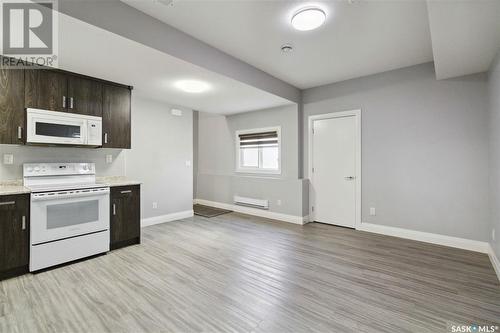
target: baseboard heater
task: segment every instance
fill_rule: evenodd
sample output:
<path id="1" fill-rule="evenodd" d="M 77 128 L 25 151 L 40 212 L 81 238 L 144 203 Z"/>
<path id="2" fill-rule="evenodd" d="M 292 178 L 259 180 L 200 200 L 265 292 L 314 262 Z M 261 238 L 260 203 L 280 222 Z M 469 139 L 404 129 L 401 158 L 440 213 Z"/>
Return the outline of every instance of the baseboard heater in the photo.
<path id="1" fill-rule="evenodd" d="M 237 205 L 245 206 L 254 208 L 265 209 L 269 209 L 269 201 L 267 200 L 257 199 L 238 196 L 234 196 L 234 203 Z"/>

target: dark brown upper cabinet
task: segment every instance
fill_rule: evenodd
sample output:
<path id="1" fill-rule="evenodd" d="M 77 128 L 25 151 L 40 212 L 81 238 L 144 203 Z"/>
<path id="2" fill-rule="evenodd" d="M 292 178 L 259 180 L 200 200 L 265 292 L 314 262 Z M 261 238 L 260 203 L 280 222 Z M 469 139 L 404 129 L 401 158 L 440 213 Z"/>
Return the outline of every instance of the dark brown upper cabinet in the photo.
<path id="1" fill-rule="evenodd" d="M 25 134 L 24 125 L 24 70 L 20 69 L 14 69 L 6 68 L 3 64 L 2 57 L 0 57 L 0 144 L 19 144 L 23 143 L 23 138 Z"/>
<path id="2" fill-rule="evenodd" d="M 116 148 L 131 149 L 131 91 L 129 88 L 112 85 L 104 85 L 103 90 L 103 113 L 102 117 L 103 147 L 108 148 Z"/>
<path id="3" fill-rule="evenodd" d="M 103 88 L 101 83 L 97 81 L 77 76 L 69 76 L 68 81 L 68 99 L 67 103 L 68 111 L 74 113 L 102 117 L 102 98 Z"/>
<path id="4" fill-rule="evenodd" d="M 134 185 L 132 186 L 128 186 L 112 187 L 110 195 L 111 206 L 110 209 L 110 248 L 114 249 L 128 245 L 140 243 L 140 185 Z"/>
<path id="5" fill-rule="evenodd" d="M 35 108 L 63 112 L 67 111 L 68 93 L 67 75 L 61 72 L 45 69 L 29 69 L 25 71 L 25 108 Z"/>
<path id="6" fill-rule="evenodd" d="M 102 116 L 102 83 L 99 81 L 58 71 L 45 69 L 31 69 L 26 71 L 25 107 L 30 108 L 34 108 L 96 116 Z"/>
<path id="7" fill-rule="evenodd" d="M 24 273 L 28 271 L 29 257 L 29 194 L 0 196 L 0 279 Z"/>

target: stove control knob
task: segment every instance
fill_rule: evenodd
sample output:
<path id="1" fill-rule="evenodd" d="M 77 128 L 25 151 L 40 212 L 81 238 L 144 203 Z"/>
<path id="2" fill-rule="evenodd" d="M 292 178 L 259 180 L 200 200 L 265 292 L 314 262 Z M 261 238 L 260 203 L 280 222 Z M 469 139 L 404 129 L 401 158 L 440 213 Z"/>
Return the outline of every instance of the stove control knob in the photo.
<path id="1" fill-rule="evenodd" d="M 35 172 L 39 172 L 40 170 L 40 168 L 39 167 L 35 167 L 34 170 Z"/>
<path id="2" fill-rule="evenodd" d="M 32 172 L 33 170 L 33 168 L 32 167 L 28 167 L 27 170 L 28 172 Z"/>
<path id="3" fill-rule="evenodd" d="M 83 170 L 86 171 L 88 170 L 88 166 L 86 165 L 87 164 L 83 165 Z"/>

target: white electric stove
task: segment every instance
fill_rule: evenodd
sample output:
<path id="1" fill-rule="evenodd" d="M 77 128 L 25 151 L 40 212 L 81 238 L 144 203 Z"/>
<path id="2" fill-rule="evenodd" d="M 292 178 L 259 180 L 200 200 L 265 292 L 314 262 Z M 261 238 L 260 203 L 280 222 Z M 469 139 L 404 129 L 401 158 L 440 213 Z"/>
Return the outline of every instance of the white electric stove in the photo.
<path id="1" fill-rule="evenodd" d="M 34 271 L 109 251 L 109 217 L 110 213 L 109 192 L 109 187 L 96 183 L 94 163 L 30 163 L 23 166 L 24 186 L 31 190 L 30 234 L 30 271 Z"/>

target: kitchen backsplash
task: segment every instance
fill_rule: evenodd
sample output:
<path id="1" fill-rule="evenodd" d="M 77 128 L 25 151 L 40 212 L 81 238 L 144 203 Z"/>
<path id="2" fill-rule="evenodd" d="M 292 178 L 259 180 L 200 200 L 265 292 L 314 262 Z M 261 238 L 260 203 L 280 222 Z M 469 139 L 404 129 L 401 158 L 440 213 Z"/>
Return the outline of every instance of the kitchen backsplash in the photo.
<path id="1" fill-rule="evenodd" d="M 125 176 L 125 159 L 126 151 L 119 149 L 99 149 L 77 148 L 49 147 L 23 146 L 12 145 L 0 145 L 0 181 L 22 179 L 22 167 L 24 163 L 43 162 L 91 162 L 95 163 L 97 176 Z M 9 154 L 13 155 L 13 164 L 5 164 L 4 156 Z M 109 159 L 109 154 L 111 157 L 111 162 Z"/>

